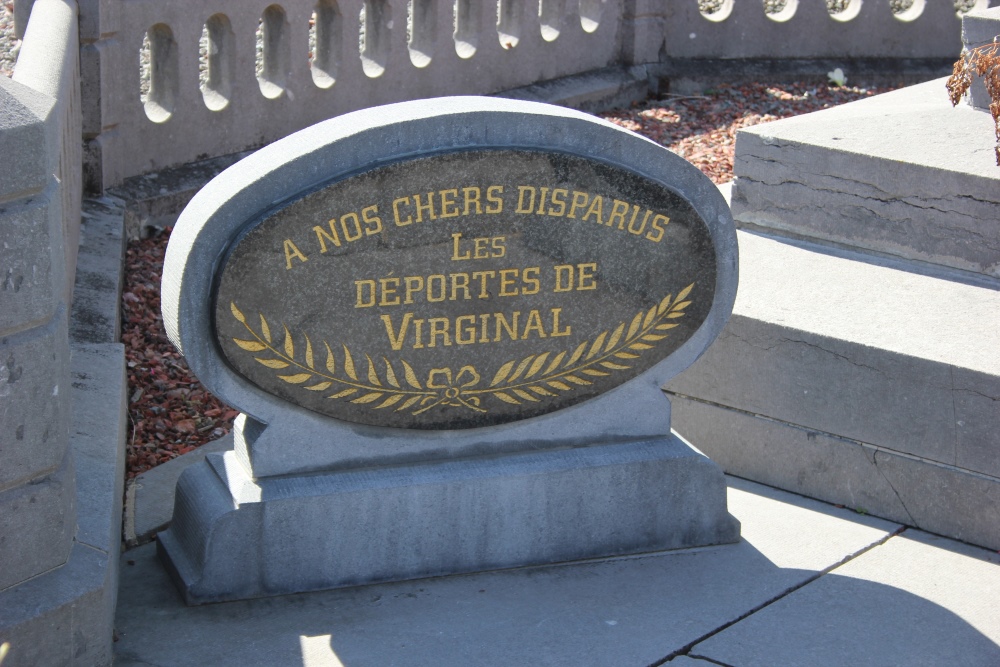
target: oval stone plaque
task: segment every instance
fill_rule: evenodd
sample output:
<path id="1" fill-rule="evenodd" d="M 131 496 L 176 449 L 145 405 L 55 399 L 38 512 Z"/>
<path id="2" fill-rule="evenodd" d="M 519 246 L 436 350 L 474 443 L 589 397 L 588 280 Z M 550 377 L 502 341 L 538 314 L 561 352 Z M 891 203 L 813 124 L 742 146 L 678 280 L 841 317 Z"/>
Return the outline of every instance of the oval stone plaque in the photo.
<path id="1" fill-rule="evenodd" d="M 214 306 L 216 339 L 229 364 L 248 380 L 268 393 L 331 417 L 363 424 L 432 429 L 480 427 L 538 416 L 591 398 L 629 381 L 678 349 L 705 320 L 715 293 L 716 260 L 709 230 L 692 206 L 677 193 L 635 173 L 580 156 L 524 150 L 470 150 L 405 160 L 341 179 L 277 207 L 235 240 L 222 264 Z"/>
<path id="2" fill-rule="evenodd" d="M 435 442 L 411 431 L 450 431 L 449 439 L 475 448 L 503 440 L 499 432 L 476 429 L 518 422 L 518 439 L 542 437 L 526 421 L 604 396 L 591 428 L 618 432 L 608 409 L 628 408 L 641 382 L 655 388 L 692 363 L 718 334 L 733 309 L 737 274 L 736 237 L 728 207 L 714 184 L 690 164 L 655 143 L 583 113 L 534 103 L 490 98 L 449 98 L 402 103 L 349 114 L 300 131 L 242 160 L 209 183 L 186 208 L 173 232 L 164 265 L 163 308 L 165 329 L 208 389 L 244 412 L 271 435 L 243 430 L 258 468 L 273 449 L 273 471 L 306 465 L 279 447 L 284 433 L 313 444 L 335 439 L 346 458 L 358 456 L 377 439 L 389 448 L 433 448 Z M 567 410 L 581 419 L 557 428 L 564 435 L 591 415 Z"/>

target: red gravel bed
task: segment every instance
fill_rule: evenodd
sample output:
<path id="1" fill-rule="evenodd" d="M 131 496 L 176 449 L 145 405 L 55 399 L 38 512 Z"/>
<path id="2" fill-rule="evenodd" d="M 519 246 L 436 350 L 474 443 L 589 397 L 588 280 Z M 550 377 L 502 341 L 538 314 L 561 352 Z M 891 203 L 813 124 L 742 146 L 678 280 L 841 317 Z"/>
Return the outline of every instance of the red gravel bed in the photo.
<path id="1" fill-rule="evenodd" d="M 127 449 L 127 474 L 130 478 L 228 433 L 237 413 L 207 392 L 190 372 L 183 358 L 167 340 L 160 313 L 159 286 L 169 229 L 150 238 L 129 243 L 126 260 L 122 340 L 126 347 L 130 396 L 129 405 L 131 432 Z M 818 110 L 884 92 L 890 88 L 829 87 L 825 85 L 756 83 L 721 87 L 698 96 L 672 97 L 627 109 L 602 114 L 605 119 L 659 142 L 691 162 L 717 183 L 731 181 L 735 134 L 742 127 Z"/>

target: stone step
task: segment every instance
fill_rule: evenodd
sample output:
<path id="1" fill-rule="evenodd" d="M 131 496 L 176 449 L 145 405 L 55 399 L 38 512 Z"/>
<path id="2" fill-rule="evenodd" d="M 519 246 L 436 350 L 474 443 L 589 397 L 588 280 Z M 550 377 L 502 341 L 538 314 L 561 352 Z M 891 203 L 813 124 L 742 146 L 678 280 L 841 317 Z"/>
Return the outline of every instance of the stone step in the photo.
<path id="1" fill-rule="evenodd" d="M 963 104 L 953 108 L 948 100 L 944 78 L 825 110 L 741 130 L 736 141 L 732 211 L 738 226 L 860 250 L 875 255 L 902 259 L 917 267 L 932 268 L 942 275 L 997 286 L 1000 270 L 1000 168 L 996 165 L 993 121 L 989 114 Z"/>
<path id="2" fill-rule="evenodd" d="M 715 344 L 693 366 L 666 386 L 674 405 L 674 428 L 730 473 L 858 509 L 994 549 L 1000 548 L 1000 439 L 995 430 L 1000 414 L 1000 291 L 919 274 L 843 256 L 827 247 L 791 242 L 740 231 L 741 279 L 733 316 Z"/>

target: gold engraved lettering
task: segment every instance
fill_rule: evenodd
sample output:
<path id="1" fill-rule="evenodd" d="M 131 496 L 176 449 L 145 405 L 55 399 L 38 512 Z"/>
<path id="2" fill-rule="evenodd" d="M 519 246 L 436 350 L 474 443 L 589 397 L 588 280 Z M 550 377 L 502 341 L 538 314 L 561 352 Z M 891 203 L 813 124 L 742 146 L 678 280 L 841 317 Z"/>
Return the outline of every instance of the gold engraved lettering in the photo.
<path id="1" fill-rule="evenodd" d="M 478 342 L 481 343 L 488 343 L 489 339 L 487 333 L 487 328 L 490 316 L 488 313 L 480 314 L 480 336 Z"/>
<path id="2" fill-rule="evenodd" d="M 297 248 L 293 241 L 289 239 L 285 239 L 283 242 L 283 246 L 286 262 L 286 270 L 290 270 L 292 267 L 292 260 L 293 258 L 297 259 L 303 263 L 307 261 L 307 257 Z"/>
<path id="3" fill-rule="evenodd" d="M 534 208 L 534 204 L 536 196 L 536 189 L 531 186 L 518 186 L 518 200 L 517 207 L 515 212 L 521 214 L 531 213 Z M 530 197 L 525 204 L 526 195 L 530 195 Z"/>
<path id="4" fill-rule="evenodd" d="M 550 335 L 553 337 L 570 336 L 572 331 L 572 327 L 568 326 L 564 329 L 560 331 L 559 327 L 560 323 L 560 316 L 562 309 L 560 308 L 552 308 L 551 311 L 552 326 Z"/>
<path id="5" fill-rule="evenodd" d="M 457 217 L 460 215 L 455 199 L 458 195 L 458 189 L 447 189 L 439 191 L 441 206 L 441 218 L 450 218 Z"/>
<path id="6" fill-rule="evenodd" d="M 474 239 L 474 252 L 473 257 L 476 259 L 482 259 L 487 258 L 490 256 L 487 250 L 487 245 L 490 239 L 484 237 Z"/>
<path id="7" fill-rule="evenodd" d="M 625 222 L 625 216 L 629 210 L 629 204 L 623 201 L 614 198 L 612 210 L 609 216 L 607 223 L 608 226 L 614 226 L 614 221 L 618 221 L 617 230 L 623 230 Z"/>
<path id="8" fill-rule="evenodd" d="M 400 284 L 400 279 L 395 277 L 383 278 L 379 280 L 381 291 L 381 297 L 379 301 L 379 306 L 387 306 L 400 305 L 401 301 L 396 292 Z M 392 287 L 388 287 L 391 283 Z"/>
<path id="9" fill-rule="evenodd" d="M 463 215 L 466 216 L 470 215 L 470 207 L 474 205 L 475 207 L 475 214 L 478 215 L 482 214 L 481 197 L 481 192 L 479 187 L 466 187 L 462 189 L 464 200 L 464 204 Z"/>
<path id="10" fill-rule="evenodd" d="M 654 242 L 660 242 L 663 237 L 665 231 L 663 226 L 659 223 L 662 219 L 662 225 L 669 224 L 670 218 L 661 214 L 656 214 L 652 222 L 653 231 L 649 232 L 646 236 L 647 239 Z"/>
<path id="11" fill-rule="evenodd" d="M 460 289 L 464 294 L 463 300 L 470 300 L 471 298 L 469 290 L 469 274 L 465 273 L 452 273 L 449 275 L 451 285 L 449 301 L 457 300 L 457 293 Z"/>
<path id="12" fill-rule="evenodd" d="M 502 339 L 501 330 L 501 324 L 511 340 L 518 340 L 518 320 L 520 315 L 520 311 L 514 311 L 512 314 L 512 322 L 508 322 L 503 313 L 493 313 L 495 324 L 495 333 L 494 342 L 498 342 Z"/>
<path id="13" fill-rule="evenodd" d="M 462 237 L 462 233 L 452 233 L 453 245 L 453 252 L 450 260 L 457 261 L 470 259 L 471 256 L 468 250 L 464 254 L 460 254 L 460 241 Z"/>
<path id="14" fill-rule="evenodd" d="M 422 332 L 424 320 L 422 319 L 413 319 L 415 330 L 414 336 L 415 340 L 413 347 L 413 349 L 422 349 L 424 348 L 422 336 Z"/>
<path id="15" fill-rule="evenodd" d="M 433 303 L 446 301 L 446 280 L 444 275 L 436 274 L 427 277 L 426 286 L 427 284 L 426 295 L 427 301 Z M 437 294 L 433 293 L 435 281 L 437 284 Z"/>
<path id="16" fill-rule="evenodd" d="M 628 230 L 629 232 L 635 235 L 641 235 L 646 226 L 648 220 L 652 212 L 647 209 L 643 217 L 641 225 L 636 229 L 634 225 L 634 221 L 629 223 Z"/>
<path id="17" fill-rule="evenodd" d="M 396 351 L 400 351 L 405 340 L 406 335 L 413 313 L 404 313 L 398 334 L 397 334 L 393 326 L 390 315 L 385 314 L 380 317 L 383 322 L 387 333 L 392 350 Z"/>
<path id="18" fill-rule="evenodd" d="M 406 206 L 410 205 L 410 197 L 402 197 L 394 200 L 392 206 L 393 206 L 394 220 L 396 226 L 405 226 L 411 224 L 413 220 L 411 215 L 407 215 L 405 220 L 401 219 L 399 207 L 401 203 Z"/>
<path id="19" fill-rule="evenodd" d="M 557 188 L 552 191 L 551 201 L 552 205 L 558 206 L 557 210 L 551 205 L 547 211 L 547 215 L 557 217 L 561 217 L 565 215 L 566 207 L 566 198 L 569 193 L 567 189 Z"/>
<path id="20" fill-rule="evenodd" d="M 500 185 L 493 185 L 488 188 L 486 197 L 489 204 L 484 211 L 488 214 L 500 214 L 503 210 L 503 202 L 502 195 L 504 191 L 504 186 Z"/>
<path id="21" fill-rule="evenodd" d="M 417 194 L 413 195 L 416 213 L 416 222 L 423 222 L 423 216 L 424 212 L 428 212 L 429 220 L 434 221 L 437 217 L 434 208 L 434 192 L 427 192 L 427 204 L 421 204 L 421 195 Z"/>
<path id="22" fill-rule="evenodd" d="M 233 316 L 251 337 L 230 339 L 236 347 L 252 355 L 258 363 L 277 372 L 276 379 L 298 389 L 321 393 L 333 388 L 327 399 L 344 400 L 376 410 L 395 406 L 396 411 L 410 410 L 414 416 L 440 405 L 463 407 L 481 413 L 501 404 L 522 405 L 524 401 L 538 402 L 591 385 L 618 372 L 635 368 L 636 360 L 670 336 L 670 330 L 681 325 L 685 309 L 693 302 L 687 298 L 695 286 L 692 282 L 674 297 L 669 295 L 589 340 L 581 341 L 562 351 L 538 351 L 509 359 L 484 376 L 472 365 L 416 370 L 405 359 L 381 357 L 381 363 L 366 353 L 356 358 L 346 344 L 332 347 L 325 339 L 321 348 L 315 348 L 308 334 L 296 334 L 284 327 L 284 344 L 278 345 L 272 339 L 271 328 L 262 312 L 258 331 L 233 301 L 229 306 Z M 561 308 L 551 308 L 551 330 L 544 330 L 540 310 L 530 310 L 522 332 L 518 328 L 520 310 L 512 313 L 510 320 L 502 313 L 480 314 L 479 338 L 476 341 L 476 315 L 458 315 L 453 328 L 449 317 L 430 318 L 430 346 L 451 346 L 453 329 L 456 344 L 500 342 L 505 334 L 512 341 L 569 335 L 572 327 L 560 325 Z M 397 330 L 388 314 L 381 316 L 392 349 L 399 352 L 406 343 L 413 323 L 412 349 L 424 349 L 423 319 L 413 319 L 413 313 L 405 313 Z M 491 315 L 496 322 L 495 337 L 491 342 L 486 331 Z M 325 350 L 325 362 L 317 363 L 315 352 Z M 301 335 L 304 346 L 292 342 Z M 497 402 L 484 404 L 485 398 Z"/>
<path id="23" fill-rule="evenodd" d="M 529 333 L 533 331 L 537 333 L 537 337 L 542 338 L 546 337 L 542 324 L 540 314 L 538 310 L 530 310 L 523 332 L 522 331 L 521 340 L 525 340 L 529 337 Z"/>
<path id="24" fill-rule="evenodd" d="M 455 323 L 455 342 L 459 345 L 466 345 L 476 343 L 476 315 L 464 315 L 456 318 Z"/>
<path id="25" fill-rule="evenodd" d="M 594 273 L 597 268 L 597 263 L 583 263 L 577 265 L 579 273 L 578 276 L 578 284 L 576 289 L 579 291 L 590 290 L 595 290 L 597 287 L 596 279 L 594 277 Z"/>
<path id="26" fill-rule="evenodd" d="M 478 296 L 479 299 L 489 299 L 489 293 L 487 290 L 487 278 L 492 278 L 496 276 L 496 272 L 492 270 L 488 271 L 477 271 L 472 273 L 472 279 L 480 279 L 480 292 Z"/>
<path id="27" fill-rule="evenodd" d="M 341 216 L 340 220 L 341 230 L 346 241 L 351 242 L 355 241 L 361 238 L 363 234 L 357 213 L 351 212 Z M 350 225 L 353 230 L 353 234 L 349 229 L 348 220 L 350 220 Z"/>
<path id="28" fill-rule="evenodd" d="M 329 232 L 328 234 L 321 226 L 314 226 L 313 231 L 315 232 L 320 245 L 320 250 L 321 254 L 325 254 L 327 250 L 326 240 L 329 240 L 334 246 L 339 247 L 341 246 L 339 236 L 334 226 L 336 219 L 332 219 L 328 222 Z"/>
<path id="29" fill-rule="evenodd" d="M 577 209 L 584 208 L 587 204 L 589 200 L 589 196 L 586 192 L 574 191 L 572 194 L 571 204 L 568 217 L 572 219 L 576 218 L 575 213 Z"/>
<path id="30" fill-rule="evenodd" d="M 491 240 L 491 244 L 493 251 L 491 256 L 495 258 L 501 258 L 505 256 L 506 252 L 505 243 L 507 237 L 502 236 L 498 237 L 493 237 Z"/>
<path id="31" fill-rule="evenodd" d="M 357 296 L 355 308 L 365 308 L 374 306 L 376 302 L 376 284 L 374 280 L 355 280 Z M 368 299 L 364 298 L 364 291 L 366 287 L 368 290 Z"/>
<path id="32" fill-rule="evenodd" d="M 451 337 L 449 332 L 450 324 L 450 319 L 443 317 L 437 317 L 435 318 L 429 318 L 428 322 L 430 327 L 430 339 L 428 347 L 432 348 L 437 346 L 437 339 L 439 335 L 444 339 L 443 346 L 452 346 Z"/>
<path id="33" fill-rule="evenodd" d="M 544 214 L 545 205 L 547 201 L 549 188 L 547 187 L 540 187 L 540 200 L 538 208 L 536 214 L 540 215 Z"/>
<path id="34" fill-rule="evenodd" d="M 383 228 L 382 220 L 378 215 L 378 205 L 372 205 L 362 209 L 362 219 L 365 223 L 365 234 L 369 236 L 377 234 L 381 232 Z"/>
<path id="35" fill-rule="evenodd" d="M 596 195 L 591 201 L 591 205 L 581 220 L 587 221 L 590 216 L 594 215 L 598 224 L 603 224 L 603 199 L 600 195 Z"/>
<path id="36" fill-rule="evenodd" d="M 518 288 L 514 288 L 512 292 L 507 289 L 514 284 L 519 273 L 519 269 L 504 269 L 499 271 L 500 277 L 500 289 L 499 296 L 505 297 L 508 296 L 516 296 L 520 293 Z"/>
<path id="37" fill-rule="evenodd" d="M 540 267 L 530 267 L 524 269 L 522 273 L 522 280 L 524 285 L 521 289 L 521 295 L 531 295 L 539 293 L 540 289 L 540 281 L 538 277 L 540 274 Z"/>
<path id="38" fill-rule="evenodd" d="M 555 277 L 555 286 L 552 292 L 565 292 L 572 291 L 574 287 L 575 277 L 575 270 L 573 265 L 554 265 Z"/>
<path id="39" fill-rule="evenodd" d="M 404 304 L 410 304 L 414 303 L 413 294 L 421 292 L 424 287 L 424 281 L 422 277 L 418 276 L 407 276 L 404 278 L 405 288 L 405 295 Z"/>

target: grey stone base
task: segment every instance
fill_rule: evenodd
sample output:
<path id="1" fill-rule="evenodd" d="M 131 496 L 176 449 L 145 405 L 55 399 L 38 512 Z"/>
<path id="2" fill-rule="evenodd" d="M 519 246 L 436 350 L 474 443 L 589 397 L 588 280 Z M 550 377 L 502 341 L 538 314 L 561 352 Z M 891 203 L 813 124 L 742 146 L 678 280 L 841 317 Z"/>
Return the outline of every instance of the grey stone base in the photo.
<path id="1" fill-rule="evenodd" d="M 315 475 L 252 480 L 232 452 L 212 455 L 184 471 L 179 481 L 172 527 L 159 535 L 159 551 L 189 605 L 355 585 L 732 542 L 739 539 L 739 523 L 726 511 L 725 482 L 719 467 L 676 435 L 644 441 Z"/>

